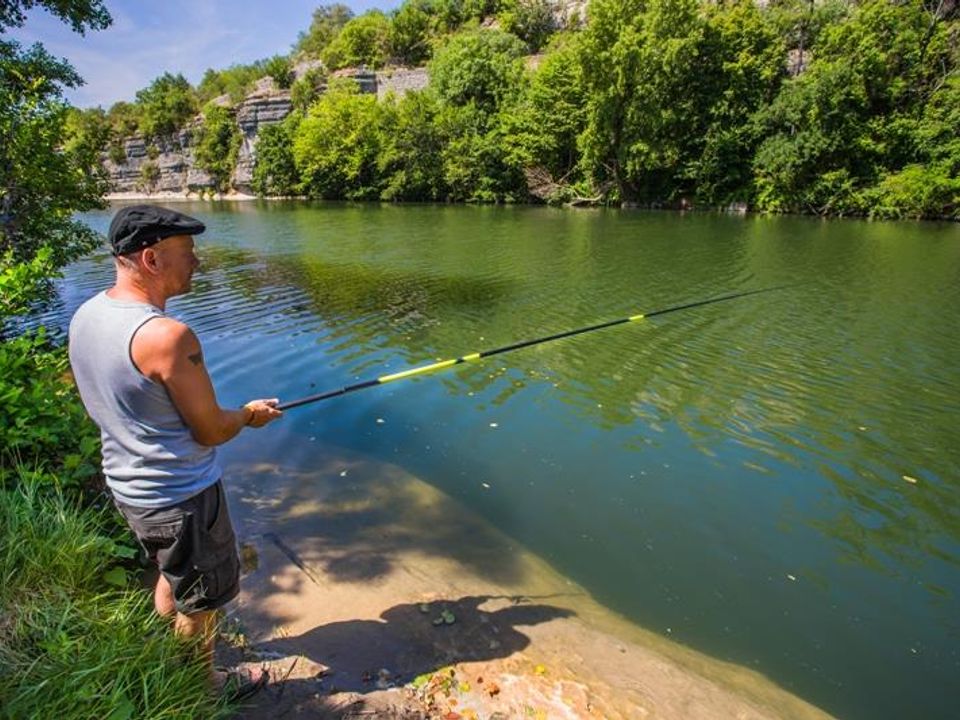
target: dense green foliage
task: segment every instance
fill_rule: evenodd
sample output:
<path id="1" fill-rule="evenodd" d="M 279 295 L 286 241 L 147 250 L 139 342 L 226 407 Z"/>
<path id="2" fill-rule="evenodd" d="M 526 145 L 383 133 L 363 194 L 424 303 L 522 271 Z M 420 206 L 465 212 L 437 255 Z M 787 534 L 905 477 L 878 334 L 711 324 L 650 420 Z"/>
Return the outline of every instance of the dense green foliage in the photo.
<path id="1" fill-rule="evenodd" d="M 293 155 L 303 192 L 311 196 L 333 199 L 373 199 L 377 197 L 377 161 L 383 142 L 381 111 L 375 96 L 360 93 L 353 81 L 332 82 L 327 91 L 311 108 L 306 118 L 300 123 L 294 138 Z"/>
<path id="2" fill-rule="evenodd" d="M 317 57 L 330 44 L 345 25 L 354 17 L 353 13 L 347 6 L 340 3 L 329 5 L 323 5 L 314 10 L 310 27 L 307 31 L 301 34 L 294 48 L 294 53 Z"/>
<path id="3" fill-rule="evenodd" d="M 281 88 L 289 84 L 297 120 L 268 133 L 258 149 L 257 192 L 354 199 L 635 203 L 671 207 L 751 207 L 762 211 L 860 215 L 891 218 L 960 217 L 957 104 L 960 63 L 960 11 L 955 5 L 914 0 L 775 0 L 764 7 L 752 0 L 592 0 L 584 26 L 573 20 L 564 28 L 550 0 L 406 0 L 389 15 L 375 10 L 356 16 L 343 4 L 320 6 L 289 56 L 208 72 L 195 92 L 180 79 L 165 74 L 139 95 L 137 104 L 117 103 L 104 118 L 87 120 L 88 137 L 103 137 L 92 129 L 107 122 L 106 144 L 113 159 L 122 158 L 121 138 L 133 131 L 148 135 L 170 129 L 212 98 L 226 93 L 236 104 L 258 78 L 270 75 Z M 344 68 L 427 64 L 431 84 L 427 91 L 375 103 L 341 89 L 324 96 L 329 71 Z"/>
<path id="4" fill-rule="evenodd" d="M 299 178 L 292 151 L 294 137 L 301 118 L 298 113 L 292 113 L 283 122 L 266 126 L 259 133 L 256 146 L 257 161 L 254 167 L 252 181 L 255 192 L 263 196 L 282 196 L 295 195 L 298 191 Z"/>
<path id="5" fill-rule="evenodd" d="M 242 138 L 233 114 L 228 108 L 212 104 L 205 110 L 203 122 L 197 130 L 194 137 L 195 151 L 195 160 L 198 166 L 210 174 L 218 191 L 223 192 L 229 189 L 229 180 L 236 166 L 237 158 Z"/>
<path id="6" fill-rule="evenodd" d="M 390 22 L 384 14 L 378 11 L 372 11 L 350 20 L 320 54 L 321 58 L 326 66 L 331 69 L 359 66 L 367 66 L 371 68 L 380 68 L 386 63 L 390 52 Z"/>
<path id="7" fill-rule="evenodd" d="M 165 73 L 152 82 L 150 86 L 137 92 L 136 98 L 141 110 L 139 129 L 145 137 L 152 138 L 171 134 L 179 129 L 198 112 L 197 101 L 191 85 L 183 76 Z"/>
<path id="8" fill-rule="evenodd" d="M 6 718 L 56 717 L 65 719 L 97 717 L 195 718 L 224 716 L 225 708 L 210 697 L 204 682 L 206 669 L 194 647 L 185 646 L 153 612 L 147 593 L 125 588 L 131 580 L 123 566 L 137 554 L 113 511 L 103 512 L 105 496 L 98 490 L 99 433 L 84 412 L 67 369 L 66 350 L 49 341 L 43 327 L 16 336 L 14 319 L 44 300 L 50 279 L 65 264 L 91 249 L 101 238 L 72 218 L 75 212 L 101 206 L 105 182 L 98 157 L 112 130 L 106 114 L 98 110 L 80 112 L 65 106 L 61 92 L 82 82 L 71 67 L 36 44 L 26 51 L 0 35 L 0 330 L 0 422 L 0 619 L 0 715 Z M 80 31 L 105 27 L 111 19 L 99 0 L 5 1 L 0 8 L 0 30 L 24 23 L 23 10 L 40 4 Z"/>
<path id="9" fill-rule="evenodd" d="M 95 123 L 89 124 L 71 112 L 62 99 L 62 88 L 77 86 L 81 81 L 69 65 L 54 58 L 39 44 L 23 51 L 17 43 L 0 37 L 0 151 L 0 287 L 4 288 L 3 310 L 8 314 L 20 311 L 31 302 L 42 297 L 46 286 L 45 277 L 90 249 L 98 240 L 95 234 L 72 218 L 74 212 L 102 206 L 101 196 L 106 187 L 106 178 L 99 161 L 99 145 L 102 139 Z"/>

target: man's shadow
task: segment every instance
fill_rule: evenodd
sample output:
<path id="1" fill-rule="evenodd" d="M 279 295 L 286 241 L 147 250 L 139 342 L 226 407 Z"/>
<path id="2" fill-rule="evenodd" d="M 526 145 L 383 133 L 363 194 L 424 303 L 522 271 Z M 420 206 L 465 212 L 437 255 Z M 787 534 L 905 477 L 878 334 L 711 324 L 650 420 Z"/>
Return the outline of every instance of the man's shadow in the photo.
<path id="1" fill-rule="evenodd" d="M 362 693 L 382 688 L 387 684 L 400 686 L 415 678 L 455 663 L 505 658 L 527 647 L 531 641 L 517 627 L 535 625 L 574 615 L 572 610 L 543 604 L 533 604 L 528 597 L 469 596 L 449 601 L 439 600 L 423 604 L 401 604 L 384 611 L 378 620 L 359 620 L 330 623 L 313 629 L 299 636 L 273 640 L 257 645 L 258 649 L 284 656 L 302 655 L 327 668 L 322 677 L 294 681 L 290 683 L 308 683 L 312 692 L 352 691 Z M 284 691 L 296 693 L 296 689 L 287 687 Z"/>

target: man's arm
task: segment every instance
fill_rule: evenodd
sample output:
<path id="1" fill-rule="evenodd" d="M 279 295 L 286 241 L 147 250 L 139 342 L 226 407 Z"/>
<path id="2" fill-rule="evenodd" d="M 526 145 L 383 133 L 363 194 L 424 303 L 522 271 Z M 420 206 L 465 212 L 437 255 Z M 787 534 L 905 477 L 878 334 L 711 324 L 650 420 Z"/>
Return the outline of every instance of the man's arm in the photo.
<path id="1" fill-rule="evenodd" d="M 147 377 L 165 386 L 175 406 L 197 442 L 209 446 L 222 444 L 237 435 L 244 426 L 260 427 L 283 414 L 275 407 L 277 400 L 252 400 L 236 411 L 219 407 L 211 380 L 204 364 L 201 345 L 195 335 L 186 325 L 168 318 L 156 318 L 144 324 L 135 335 L 131 344 L 131 356 L 138 369 Z"/>

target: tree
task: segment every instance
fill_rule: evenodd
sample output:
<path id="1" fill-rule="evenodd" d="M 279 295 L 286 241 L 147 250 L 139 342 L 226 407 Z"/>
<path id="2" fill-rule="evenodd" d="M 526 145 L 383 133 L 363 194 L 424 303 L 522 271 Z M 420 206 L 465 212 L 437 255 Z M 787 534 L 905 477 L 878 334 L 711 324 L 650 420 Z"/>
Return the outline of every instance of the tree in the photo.
<path id="1" fill-rule="evenodd" d="M 682 172 L 693 183 L 698 200 L 711 205 L 725 205 L 735 202 L 753 202 L 752 161 L 763 138 L 754 117 L 759 110 L 769 106 L 775 97 L 786 74 L 786 49 L 781 36 L 769 15 L 761 11 L 752 0 L 736 0 L 729 3 L 707 6 L 702 56 L 712 59 L 703 65 L 708 95 L 705 99 L 706 111 L 702 141 Z"/>
<path id="2" fill-rule="evenodd" d="M 284 89 L 289 89 L 294 79 L 293 70 L 289 58 L 277 55 L 267 60 L 264 67 L 265 73 L 271 77 L 279 88 Z"/>
<path id="3" fill-rule="evenodd" d="M 554 16 L 554 6 L 547 0 L 508 0 L 501 4 L 498 18 L 503 29 L 514 34 L 525 42 L 529 51 L 535 53 L 541 49 L 557 28 Z"/>
<path id="4" fill-rule="evenodd" d="M 432 19 L 430 11 L 429 0 L 406 0 L 392 17 L 389 36 L 391 56 L 402 64 L 415 65 L 419 64 L 430 56 L 430 43 Z"/>
<path id="5" fill-rule="evenodd" d="M 236 166 L 237 158 L 242 138 L 232 112 L 223 106 L 211 105 L 205 111 L 202 125 L 195 131 L 195 158 L 197 165 L 208 172 L 214 181 L 217 191 L 226 192 L 230 186 L 230 179 Z"/>
<path id="6" fill-rule="evenodd" d="M 331 69 L 363 65 L 375 68 L 382 67 L 388 58 L 390 50 L 390 21 L 380 10 L 373 10 L 349 21 L 321 53 L 321 60 Z"/>
<path id="7" fill-rule="evenodd" d="M 444 172 L 443 152 L 446 141 L 438 120 L 441 108 L 434 94 L 428 91 L 407 93 L 392 109 L 392 119 L 388 124 L 391 130 L 386 136 L 386 141 L 380 157 L 378 171 L 383 180 L 381 199 L 399 201 L 433 201 L 446 199 L 447 193 Z"/>
<path id="8" fill-rule="evenodd" d="M 268 125 L 262 128 L 258 134 L 252 180 L 254 191 L 261 196 L 286 196 L 298 193 L 299 179 L 293 153 L 293 143 L 301 118 L 297 111 L 287 116 L 282 122 Z"/>
<path id="9" fill-rule="evenodd" d="M 531 80 L 529 89 L 513 111 L 505 114 L 504 122 L 508 129 L 507 140 L 522 157 L 522 163 L 525 167 L 541 169 L 547 173 L 549 184 L 570 185 L 578 179 L 576 171 L 581 159 L 578 140 L 586 125 L 586 100 L 577 40 L 574 36 L 563 38 L 547 53 Z"/>
<path id="10" fill-rule="evenodd" d="M 29 303 L 43 296 L 47 277 L 100 242 L 98 235 L 72 217 L 76 212 L 101 207 L 106 180 L 98 162 L 91 161 L 102 138 L 97 122 L 87 129 L 78 118 L 71 119 L 62 95 L 64 87 L 77 87 L 82 81 L 70 65 L 53 57 L 39 43 L 24 51 L 17 43 L 0 38 L 0 222 L 0 319 L 24 310 Z M 39 4 L 71 24 L 77 32 L 105 27 L 111 19 L 98 0 L 42 2 L 23 1 L 0 4 L 0 28 L 23 25 L 25 10 Z"/>
<path id="11" fill-rule="evenodd" d="M 82 34 L 88 29 L 95 30 L 104 29 L 111 24 L 112 18 L 104 6 L 102 0 L 4 0 L 0 5 L 0 27 L 22 27 L 26 19 L 25 11 L 37 6 L 44 8 L 52 14 L 69 24 L 75 32 Z"/>
<path id="12" fill-rule="evenodd" d="M 754 170 L 760 208 L 773 211 L 873 214 L 875 204 L 880 201 L 885 216 L 898 214 L 890 204 L 898 197 L 909 205 L 912 216 L 920 206 L 932 212 L 933 197 L 941 197 L 948 209 L 953 203 L 949 165 L 944 166 L 943 182 L 932 183 L 940 189 L 931 195 L 929 188 L 917 187 L 917 200 L 909 200 L 908 187 L 933 180 L 941 174 L 928 164 L 938 162 L 940 156 L 928 141 L 925 130 L 939 124 L 928 111 L 951 95 L 942 95 L 960 66 L 951 23 L 918 0 L 894 3 L 887 0 L 868 0 L 857 6 L 845 21 L 822 29 L 808 70 L 785 83 L 775 100 L 757 116 L 766 136 L 755 157 Z M 936 132 L 939 141 L 948 141 L 948 137 Z"/>
<path id="13" fill-rule="evenodd" d="M 442 101 L 455 106 L 475 105 L 484 112 L 490 114 L 495 113 L 503 102 L 515 96 L 522 84 L 524 46 L 515 36 L 496 30 L 473 30 L 456 35 L 436 53 L 429 67 L 431 84 Z"/>
<path id="14" fill-rule="evenodd" d="M 347 6 L 340 3 L 329 5 L 323 5 L 314 10 L 310 27 L 306 32 L 301 34 L 294 48 L 294 53 L 300 53 L 315 57 L 319 57 L 321 53 L 339 33 L 344 26 L 354 17 L 353 13 Z"/>
<path id="15" fill-rule="evenodd" d="M 192 87 L 182 74 L 165 73 L 153 81 L 148 87 L 137 92 L 136 99 L 141 108 L 141 119 L 140 130 L 147 138 L 156 138 L 174 133 L 198 112 L 197 103 Z"/>
<path id="16" fill-rule="evenodd" d="M 313 197 L 329 199 L 376 199 L 380 195 L 378 162 L 384 143 L 381 121 L 381 112 L 374 95 L 360 93 L 355 82 L 345 79 L 331 83 L 327 91 L 311 108 L 308 115 L 297 128 L 293 146 L 294 159 L 304 192 Z"/>

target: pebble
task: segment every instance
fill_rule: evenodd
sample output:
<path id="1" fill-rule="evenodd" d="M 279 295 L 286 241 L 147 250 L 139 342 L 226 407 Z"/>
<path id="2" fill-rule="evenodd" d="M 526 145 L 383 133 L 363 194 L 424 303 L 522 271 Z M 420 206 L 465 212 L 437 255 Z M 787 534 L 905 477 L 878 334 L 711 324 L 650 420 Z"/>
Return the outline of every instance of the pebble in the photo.
<path id="1" fill-rule="evenodd" d="M 376 421 L 377 424 L 384 424 L 385 422 L 386 421 L 382 418 L 377 418 Z"/>
<path id="2" fill-rule="evenodd" d="M 340 472 L 340 477 L 346 477 L 348 473 L 348 471 L 344 470 Z"/>

